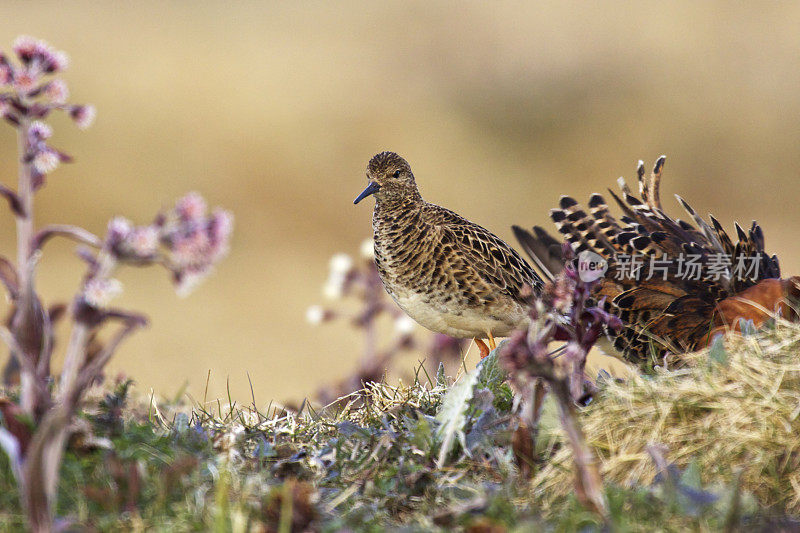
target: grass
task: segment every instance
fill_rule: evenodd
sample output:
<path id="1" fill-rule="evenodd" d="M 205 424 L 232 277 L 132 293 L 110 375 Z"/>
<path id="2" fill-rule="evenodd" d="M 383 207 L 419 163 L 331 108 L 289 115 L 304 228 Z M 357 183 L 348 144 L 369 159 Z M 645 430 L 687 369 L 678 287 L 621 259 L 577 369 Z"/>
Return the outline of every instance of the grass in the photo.
<path id="1" fill-rule="evenodd" d="M 800 514 L 800 347 L 800 326 L 782 322 L 754 335 L 729 337 L 725 343 L 717 342 L 708 350 L 690 354 L 691 368 L 672 372 L 663 372 L 650 377 L 636 376 L 622 382 L 611 381 L 603 386 L 601 395 L 583 413 L 583 427 L 589 442 L 601 455 L 604 478 L 625 486 L 651 483 L 658 472 L 646 448 L 650 445 L 664 445 L 668 459 L 679 468 L 693 468 L 700 472 L 705 482 L 722 486 L 740 478 L 742 490 L 751 495 L 760 506 L 782 513 Z M 571 460 L 565 450 L 559 450 L 534 480 L 537 491 L 548 500 L 565 494 L 570 490 L 570 479 L 563 472 Z"/>
<path id="2" fill-rule="evenodd" d="M 137 399 L 127 382 L 89 400 L 84 417 L 89 426 L 71 444 L 62 469 L 58 515 L 78 528 L 99 531 L 133 530 L 228 531 L 429 531 L 459 529 L 473 531 L 575 530 L 664 531 L 799 527 L 800 481 L 797 450 L 800 446 L 800 326 L 780 323 L 753 335 L 732 338 L 692 357 L 692 366 L 678 371 L 601 383 L 599 395 L 579 414 L 587 440 L 600 457 L 611 517 L 608 525 L 582 507 L 572 495 L 573 473 L 568 447 L 563 445 L 554 405 L 546 403 L 539 430 L 536 468 L 531 480 L 519 476 L 510 442 L 515 422 L 511 392 L 490 359 L 481 369 L 471 393 L 466 394 L 454 446 L 444 454 L 446 461 L 438 467 L 442 442 L 440 412 L 454 380 L 421 374 L 411 384 L 373 384 L 325 409 L 304 404 L 301 412 L 215 404 L 213 409 Z M 4 457 L 0 461 L 0 530 L 12 531 L 24 529 L 16 488 Z"/>

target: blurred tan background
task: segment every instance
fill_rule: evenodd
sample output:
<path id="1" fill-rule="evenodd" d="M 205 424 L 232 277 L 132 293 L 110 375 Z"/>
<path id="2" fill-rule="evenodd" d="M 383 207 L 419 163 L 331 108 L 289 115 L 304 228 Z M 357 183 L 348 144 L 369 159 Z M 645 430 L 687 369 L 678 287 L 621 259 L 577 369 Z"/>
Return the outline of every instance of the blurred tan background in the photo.
<path id="1" fill-rule="evenodd" d="M 564 193 L 585 201 L 590 193 L 614 186 L 617 176 L 633 177 L 637 160 L 667 154 L 664 204 L 678 213 L 671 194 L 678 192 L 702 213 L 714 212 L 726 225 L 758 219 L 765 228 L 769 250 L 779 253 L 785 273 L 800 274 L 800 244 L 795 237 L 800 219 L 800 4 L 684 2 L 511 3 L 83 2 L 4 2 L 0 6 L 0 49 L 9 50 L 16 34 L 32 34 L 69 53 L 72 63 L 66 75 L 74 101 L 94 103 L 99 111 L 95 127 L 81 133 L 61 117 L 55 120 L 54 144 L 75 156 L 76 163 L 57 170 L 39 198 L 39 223 L 75 221 L 100 234 L 109 218 L 120 213 L 142 223 L 187 190 L 197 190 L 237 215 L 232 254 L 189 299 L 175 297 L 165 273 L 152 270 L 124 272 L 125 292 L 119 304 L 148 312 L 153 325 L 129 341 L 111 367 L 132 374 L 140 389 L 173 396 L 186 381 L 193 397 L 202 398 L 208 370 L 212 371 L 208 397 L 225 396 L 227 378 L 233 398 L 249 401 L 248 371 L 259 404 L 309 395 L 319 384 L 345 375 L 359 356 L 362 339 L 341 324 L 312 328 L 303 320 L 306 307 L 321 300 L 329 256 L 337 252 L 354 253 L 370 231 L 371 201 L 353 207 L 352 200 L 365 184 L 364 165 L 374 153 L 389 148 L 409 158 L 426 199 L 447 206 L 511 240 L 510 224 L 548 224 L 547 212 Z M 52 243 L 40 274 L 40 287 L 51 300 L 66 300 L 76 287 L 82 270 L 69 243 Z M 14 137 L 10 127 L 0 131 L 0 181 L 15 182 Z M 12 253 L 13 219 L 3 213 L 0 251 Z"/>

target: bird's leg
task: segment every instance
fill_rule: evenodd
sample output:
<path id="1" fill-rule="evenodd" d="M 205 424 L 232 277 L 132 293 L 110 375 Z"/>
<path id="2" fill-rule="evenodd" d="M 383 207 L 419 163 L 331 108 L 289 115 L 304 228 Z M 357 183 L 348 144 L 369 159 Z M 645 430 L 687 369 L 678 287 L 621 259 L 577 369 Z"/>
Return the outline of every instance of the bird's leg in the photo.
<path id="1" fill-rule="evenodd" d="M 483 359 L 489 355 L 490 351 L 489 347 L 488 347 L 484 341 L 478 338 L 474 338 L 474 340 L 480 351 L 480 355 L 481 359 Z"/>

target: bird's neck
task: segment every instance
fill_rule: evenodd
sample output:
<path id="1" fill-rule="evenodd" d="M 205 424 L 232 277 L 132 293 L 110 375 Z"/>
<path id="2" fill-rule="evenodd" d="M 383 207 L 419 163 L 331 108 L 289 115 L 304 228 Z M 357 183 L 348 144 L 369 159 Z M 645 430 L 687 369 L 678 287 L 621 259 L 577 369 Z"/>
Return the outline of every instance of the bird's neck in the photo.
<path id="1" fill-rule="evenodd" d="M 421 210 L 425 203 L 421 196 L 417 193 L 416 195 L 390 196 L 384 197 L 376 200 L 374 212 L 375 216 L 380 216 L 393 215 L 398 218 L 405 214 L 415 213 Z"/>

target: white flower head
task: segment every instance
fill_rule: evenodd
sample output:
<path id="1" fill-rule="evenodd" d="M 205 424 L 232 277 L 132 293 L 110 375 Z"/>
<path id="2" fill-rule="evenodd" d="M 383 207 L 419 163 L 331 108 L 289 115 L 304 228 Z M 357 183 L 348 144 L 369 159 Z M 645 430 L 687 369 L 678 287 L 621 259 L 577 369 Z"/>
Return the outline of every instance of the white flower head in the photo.
<path id="1" fill-rule="evenodd" d="M 113 233 L 120 236 L 124 238 L 126 236 L 132 231 L 133 226 L 130 220 L 126 218 L 121 216 L 117 216 L 110 221 L 108 225 L 108 232 Z"/>
<path id="2" fill-rule="evenodd" d="M 374 251 L 374 243 L 373 239 L 365 239 L 361 244 L 359 249 L 361 257 L 368 260 L 372 260 L 375 256 Z"/>
<path id="3" fill-rule="evenodd" d="M 60 104 L 65 104 L 69 96 L 69 91 L 67 85 L 63 80 L 55 79 L 48 84 L 45 89 L 45 95 L 52 103 L 62 105 Z"/>
<path id="4" fill-rule="evenodd" d="M 323 295 L 330 300 L 339 300 L 344 294 L 345 276 L 332 273 L 323 288 Z"/>
<path id="5" fill-rule="evenodd" d="M 84 290 L 84 298 L 87 303 L 93 307 L 99 309 L 106 308 L 113 299 L 121 294 L 123 289 L 122 283 L 115 279 L 93 279 L 86 283 Z"/>
<path id="6" fill-rule="evenodd" d="M 416 327 L 416 323 L 413 319 L 406 315 L 402 315 L 394 321 L 394 328 L 397 333 L 403 335 L 407 335 L 412 334 Z"/>
<path id="7" fill-rule="evenodd" d="M 52 135 L 52 128 L 47 124 L 41 121 L 34 121 L 30 124 L 29 131 L 30 135 L 39 140 L 44 140 L 50 138 Z"/>
<path id="8" fill-rule="evenodd" d="M 315 326 L 320 324 L 324 321 L 325 317 L 325 311 L 323 307 L 319 305 L 311 305 L 306 311 L 306 321 L 310 324 Z"/>
<path id="9" fill-rule="evenodd" d="M 348 254 L 342 253 L 338 253 L 332 257 L 329 264 L 331 275 L 339 275 L 344 276 L 352 269 L 353 263 L 353 259 Z"/>
<path id="10" fill-rule="evenodd" d="M 60 163 L 60 159 L 58 154 L 50 150 L 42 150 L 35 155 L 32 162 L 33 167 L 41 174 L 46 174 L 56 169 Z"/>
<path id="11" fill-rule="evenodd" d="M 125 242 L 136 255 L 146 257 L 154 254 L 157 249 L 159 241 L 159 232 L 154 226 L 146 226 L 142 227 L 138 227 L 129 234 Z"/>

